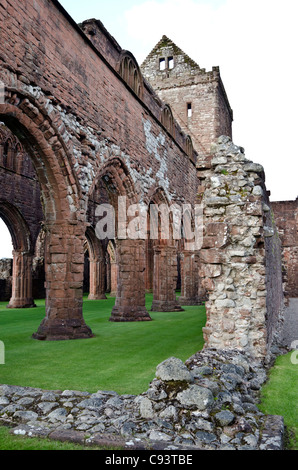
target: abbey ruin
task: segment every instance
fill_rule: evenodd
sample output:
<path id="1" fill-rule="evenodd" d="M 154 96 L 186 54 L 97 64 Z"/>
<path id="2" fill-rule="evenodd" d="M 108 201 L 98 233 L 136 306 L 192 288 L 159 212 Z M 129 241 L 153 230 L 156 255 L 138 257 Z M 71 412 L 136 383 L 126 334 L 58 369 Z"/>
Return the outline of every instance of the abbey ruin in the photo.
<path id="1" fill-rule="evenodd" d="M 34 299 L 46 296 L 46 315 L 38 330 L 32 333 L 37 340 L 62 340 L 92 337 L 92 332 L 83 317 L 83 290 L 89 290 L 89 299 L 104 299 L 108 291 L 117 298 L 109 321 L 151 321 L 150 312 L 145 307 L 145 292 L 153 292 L 153 310 L 170 312 L 206 302 L 207 322 L 204 331 L 205 348 L 232 349 L 247 352 L 257 358 L 265 358 L 280 338 L 284 307 L 289 297 L 297 297 L 297 200 L 271 203 L 262 166 L 245 155 L 245 150 L 232 141 L 233 114 L 218 67 L 205 71 L 164 35 L 140 67 L 131 52 L 122 49 L 99 20 L 88 20 L 78 26 L 56 0 L 28 0 L 20 2 L 2 0 L 1 5 L 0 81 L 3 91 L 0 101 L 0 215 L 9 228 L 13 242 L 13 260 L 0 260 L 0 295 L 10 308 L 34 308 Z M 203 207 L 203 237 L 201 246 L 188 249 L 185 238 L 175 239 L 172 218 L 168 238 L 131 238 L 120 235 L 117 223 L 114 238 L 99 239 L 95 230 L 99 220 L 97 208 L 105 204 L 112 206 L 117 217 L 119 196 L 130 207 L 159 205 Z M 176 301 L 176 287 L 181 288 L 181 297 Z"/>

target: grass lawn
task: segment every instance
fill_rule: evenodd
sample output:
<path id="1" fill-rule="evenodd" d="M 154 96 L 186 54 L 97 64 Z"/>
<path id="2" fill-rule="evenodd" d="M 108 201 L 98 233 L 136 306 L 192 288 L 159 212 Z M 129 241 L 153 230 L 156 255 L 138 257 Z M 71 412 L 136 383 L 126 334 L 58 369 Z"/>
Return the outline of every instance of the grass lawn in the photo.
<path id="1" fill-rule="evenodd" d="M 5 344 L 5 364 L 0 366 L 0 383 L 6 384 L 35 387 L 53 390 L 62 390 L 69 389 L 93 392 L 100 390 L 112 390 L 122 394 L 138 394 L 146 391 L 155 375 L 156 365 L 171 356 L 176 356 L 184 361 L 203 347 L 202 327 L 206 324 L 205 307 L 185 307 L 185 312 L 163 313 L 150 312 L 153 322 L 114 323 L 108 321 L 115 299 L 110 298 L 106 300 L 90 301 L 84 298 L 84 319 L 95 335 L 94 339 L 51 342 L 43 342 L 32 339 L 32 333 L 36 332 L 39 325 L 45 315 L 44 301 L 37 301 L 37 309 L 6 310 L 6 303 L 0 303 L 0 340 Z M 151 307 L 152 296 L 148 294 L 146 298 L 148 311 Z"/>
<path id="2" fill-rule="evenodd" d="M 5 364 L 0 366 L 0 384 L 6 384 L 35 387 L 52 390 L 61 390 L 70 389 L 93 392 L 100 390 L 112 390 L 122 394 L 138 394 L 147 391 L 150 381 L 154 378 L 156 367 L 159 363 L 171 356 L 178 357 L 184 361 L 203 347 L 202 327 L 206 324 L 205 307 L 185 307 L 185 312 L 165 313 L 151 312 L 152 322 L 120 323 L 109 322 L 110 315 L 114 302 L 114 298 L 98 301 L 90 301 L 84 298 L 84 319 L 91 328 L 96 337 L 86 340 L 47 342 L 32 340 L 32 333 L 36 331 L 45 314 L 44 301 L 37 301 L 37 309 L 8 310 L 5 303 L 0 303 L 0 340 L 5 344 Z M 290 439 L 289 448 L 298 450 L 298 437 L 297 382 L 298 366 L 291 363 L 291 353 L 277 358 L 268 381 L 262 390 L 262 401 L 259 407 L 263 413 L 283 415 Z M 6 429 L 0 427 L 0 450 L 17 447 L 21 438 L 9 436 Z M 153 296 L 148 294 L 146 298 L 147 307 L 150 311 Z M 62 448 L 59 443 L 48 442 L 49 448 Z M 22 446 L 31 446 L 30 441 L 22 440 Z M 44 442 L 40 447 L 44 449 Z M 34 443 L 33 448 L 38 448 Z"/>
<path id="3" fill-rule="evenodd" d="M 286 355 L 278 357 L 269 375 L 269 379 L 262 389 L 260 410 L 265 414 L 280 415 L 284 417 L 284 420 L 287 427 L 289 440 L 288 447 L 294 450 L 298 450 L 298 368 L 298 364 L 292 364 L 291 359 L 292 352 Z"/>

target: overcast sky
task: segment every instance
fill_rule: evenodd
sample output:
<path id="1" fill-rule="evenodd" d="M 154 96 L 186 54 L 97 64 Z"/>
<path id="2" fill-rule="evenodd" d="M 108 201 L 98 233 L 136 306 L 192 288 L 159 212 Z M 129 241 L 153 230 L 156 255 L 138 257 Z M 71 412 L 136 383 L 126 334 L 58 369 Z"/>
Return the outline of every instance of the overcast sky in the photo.
<path id="1" fill-rule="evenodd" d="M 298 60 L 297 56 L 298 36 L 298 0 L 116 0 L 59 0 L 63 6 L 77 23 L 90 18 L 100 19 L 122 48 L 132 51 L 140 65 L 164 34 L 174 41 L 177 45 L 203 68 L 209 71 L 214 66 L 220 66 L 221 76 L 234 113 L 233 138 L 234 143 L 245 148 L 246 156 L 249 160 L 262 164 L 265 168 L 267 189 L 271 191 L 271 200 L 293 200 L 298 196 L 297 173 L 298 148 L 296 141 L 298 134 L 298 86 Z"/>

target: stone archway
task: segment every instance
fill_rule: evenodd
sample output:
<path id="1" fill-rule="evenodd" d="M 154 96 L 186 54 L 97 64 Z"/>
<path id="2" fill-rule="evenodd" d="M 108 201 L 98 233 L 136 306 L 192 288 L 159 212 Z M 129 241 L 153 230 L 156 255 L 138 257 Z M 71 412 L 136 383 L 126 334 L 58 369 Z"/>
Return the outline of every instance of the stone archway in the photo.
<path id="1" fill-rule="evenodd" d="M 93 336 L 90 328 L 85 324 L 82 313 L 83 295 L 83 280 L 84 258 L 83 246 L 86 226 L 79 201 L 81 196 L 80 188 L 75 175 L 71 168 L 67 147 L 57 129 L 59 125 L 56 118 L 55 126 L 52 120 L 54 116 L 49 116 L 41 103 L 30 101 L 19 92 L 13 94 L 7 87 L 5 99 L 6 104 L 0 104 L 0 119 L 18 138 L 32 160 L 40 185 L 44 216 L 44 226 L 46 234 L 45 266 L 46 286 L 46 316 L 33 338 L 41 340 L 57 340 L 87 338 Z"/>
<path id="2" fill-rule="evenodd" d="M 33 254 L 32 239 L 29 228 L 27 224 L 19 210 L 11 204 L 4 201 L 0 201 L 0 216 L 6 224 L 11 234 L 13 246 L 13 265 L 12 288 L 12 293 L 8 308 L 30 308 L 35 307 L 35 305 L 32 294 L 32 268 Z"/>
<path id="3" fill-rule="evenodd" d="M 153 301 L 151 311 L 163 311 L 168 312 L 183 311 L 176 299 L 176 290 L 178 275 L 177 242 L 173 237 L 173 224 L 172 213 L 170 210 L 170 204 L 162 188 L 157 188 L 154 192 L 150 199 L 149 206 L 148 216 L 150 220 L 150 241 L 148 244 L 147 259 L 148 257 L 147 268 L 153 267 Z M 163 238 L 161 223 L 162 223 L 162 208 L 164 207 L 167 219 L 166 223 L 168 226 L 168 233 L 166 238 Z M 149 258 L 151 255 L 151 263 Z M 156 225 L 153 228 L 152 224 Z M 153 256 L 153 264 L 152 261 L 152 254 Z"/>
<path id="4" fill-rule="evenodd" d="M 95 181 L 102 179 L 107 190 L 110 202 L 114 210 L 115 218 L 115 242 L 117 253 L 117 291 L 115 305 L 111 314 L 110 321 L 117 322 L 140 321 L 151 321 L 150 316 L 145 306 L 145 240 L 141 239 L 135 240 L 130 239 L 125 235 L 119 233 L 118 228 L 119 215 L 122 209 L 126 212 L 129 206 L 138 202 L 133 181 L 125 164 L 118 158 L 111 158 L 99 172 Z M 120 203 L 119 197 L 122 198 Z"/>

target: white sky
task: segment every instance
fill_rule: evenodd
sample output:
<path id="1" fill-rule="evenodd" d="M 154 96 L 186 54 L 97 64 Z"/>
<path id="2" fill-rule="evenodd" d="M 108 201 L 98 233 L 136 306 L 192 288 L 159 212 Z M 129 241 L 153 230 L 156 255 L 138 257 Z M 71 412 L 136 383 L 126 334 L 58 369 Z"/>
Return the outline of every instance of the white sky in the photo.
<path id="1" fill-rule="evenodd" d="M 267 189 L 271 191 L 271 200 L 294 200 L 297 196 L 298 148 L 295 143 L 298 132 L 298 83 L 298 0 L 112 0 L 59 0 L 63 6 L 77 23 L 90 18 L 100 19 L 122 48 L 132 51 L 140 65 L 164 34 L 174 41 L 177 45 L 203 68 L 210 71 L 213 66 L 219 66 L 222 79 L 234 113 L 233 134 L 234 143 L 245 148 L 247 158 L 265 167 Z M 0 259 L 2 251 L 4 235 L 3 227 L 0 223 Z"/>

